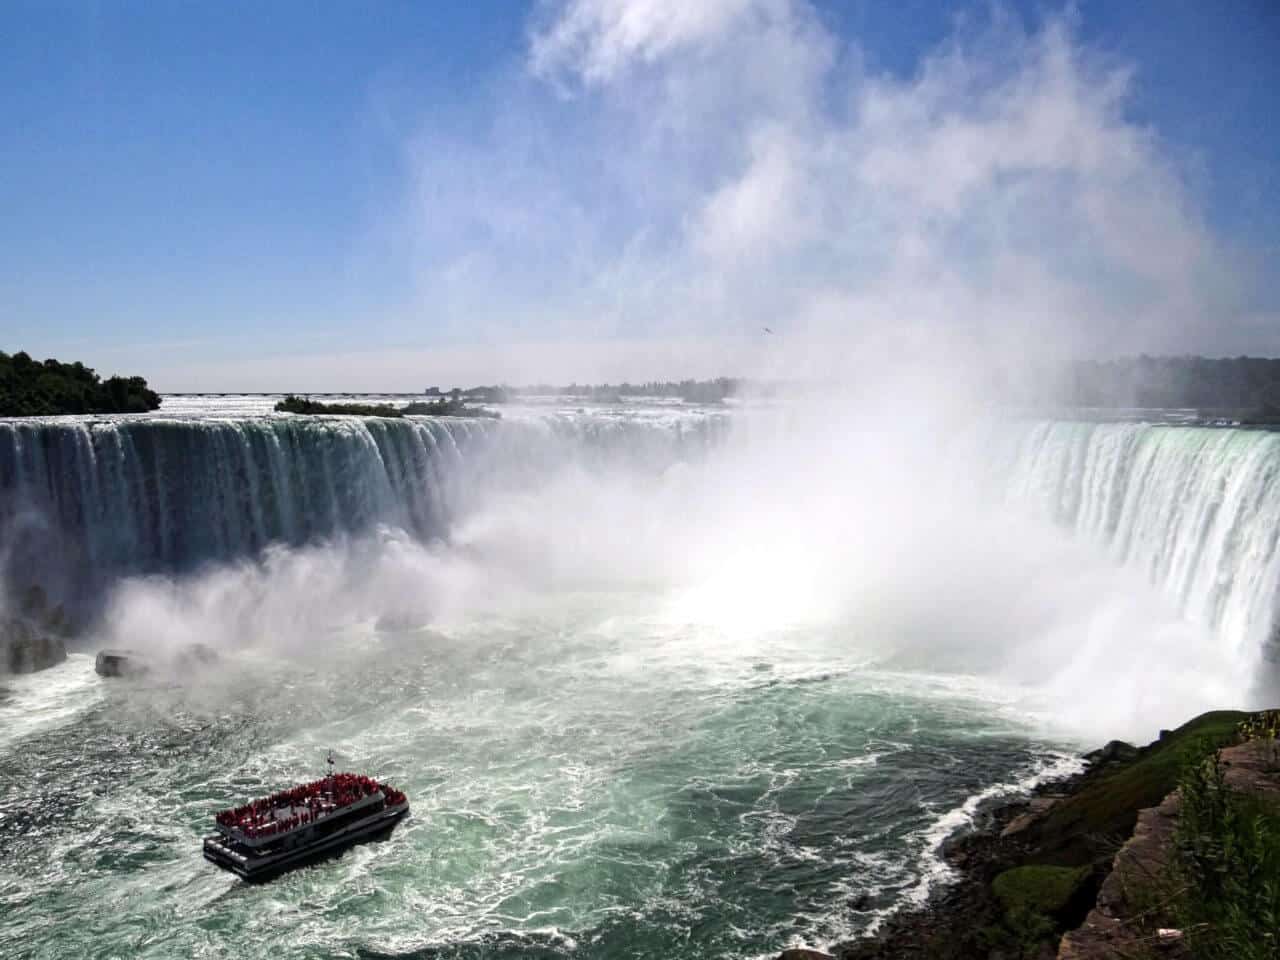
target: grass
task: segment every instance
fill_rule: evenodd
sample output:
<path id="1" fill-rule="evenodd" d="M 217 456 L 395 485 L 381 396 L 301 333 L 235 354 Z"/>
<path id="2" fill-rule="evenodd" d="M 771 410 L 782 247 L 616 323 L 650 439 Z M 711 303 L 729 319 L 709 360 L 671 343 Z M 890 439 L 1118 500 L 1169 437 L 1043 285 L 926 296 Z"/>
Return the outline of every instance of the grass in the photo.
<path id="1" fill-rule="evenodd" d="M 1076 868 L 1038 865 L 1012 867 L 997 875 L 992 882 L 991 890 L 1000 906 L 999 922 L 986 924 L 977 931 L 975 947 L 980 953 L 1015 958 L 1037 958 L 1055 943 L 1067 927 L 1075 925 L 1092 904 L 1094 892 L 1091 867 Z"/>
<path id="2" fill-rule="evenodd" d="M 1179 785 L 1182 803 L 1175 839 L 1177 848 L 1174 873 L 1181 889 L 1172 909 L 1177 923 L 1186 933 L 1194 956 L 1206 960 L 1277 960 L 1280 956 L 1280 806 L 1274 798 L 1236 792 L 1227 786 L 1223 766 L 1217 752 L 1185 766 Z"/>
<path id="3" fill-rule="evenodd" d="M 1177 786 L 1189 753 L 1200 757 L 1239 740 L 1238 726 L 1252 715 L 1237 711 L 1216 711 L 1200 715 L 1141 751 L 1137 759 L 1112 773 L 1103 775 L 1051 809 L 1032 829 L 1037 852 L 1036 860 L 1044 864 L 1077 867 L 1094 863 L 1098 858 L 1110 855 L 1132 832 L 1139 810 L 1156 805 Z"/>

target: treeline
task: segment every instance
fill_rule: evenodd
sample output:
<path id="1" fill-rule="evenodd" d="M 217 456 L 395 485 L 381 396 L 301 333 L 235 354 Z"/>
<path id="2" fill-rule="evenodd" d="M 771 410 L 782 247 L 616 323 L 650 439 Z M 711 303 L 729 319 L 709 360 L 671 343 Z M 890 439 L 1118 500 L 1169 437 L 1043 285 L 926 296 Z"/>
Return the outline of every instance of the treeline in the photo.
<path id="1" fill-rule="evenodd" d="M 1096 407 L 1192 408 L 1208 411 L 1230 411 L 1263 417 L 1280 416 L 1280 359 L 1244 357 L 1212 358 L 1197 356 L 1158 357 L 1142 355 L 1118 360 L 1081 362 L 1074 365 L 1064 386 L 1065 400 L 1075 406 Z"/>
<path id="2" fill-rule="evenodd" d="M 636 384 L 625 382 L 615 385 L 579 385 L 575 383 L 556 391 L 560 394 L 574 396 L 587 396 L 593 399 L 609 399 L 625 396 L 676 398 L 693 403 L 716 403 L 736 394 L 743 383 L 735 378 L 721 377 L 711 380 L 652 381 Z"/>
<path id="3" fill-rule="evenodd" d="M 503 403 L 520 396 L 561 396 L 584 397 L 599 402 L 615 402 L 623 396 L 674 398 L 693 403 L 717 403 L 739 392 L 744 382 L 736 378 L 720 377 L 709 380 L 651 381 L 634 384 L 630 383 L 586 385 L 574 383 L 564 386 L 541 384 L 520 387 L 500 386 L 478 386 L 467 389 L 455 388 L 446 392 L 434 386 L 424 391 L 427 395 L 494 403 Z"/>
<path id="4" fill-rule="evenodd" d="M 428 402 L 412 402 L 402 408 L 387 404 L 325 403 L 290 394 L 275 404 L 274 411 L 307 415 L 336 414 L 396 418 L 415 415 L 476 417 L 497 419 L 501 416 L 497 412 L 467 405 L 462 399 L 450 397 Z"/>
<path id="5" fill-rule="evenodd" d="M 274 405 L 275 412 L 284 412 L 303 415 L 334 414 L 388 417 L 397 418 L 403 415 L 399 409 L 388 404 L 330 403 L 325 403 L 290 394 Z"/>
<path id="6" fill-rule="evenodd" d="M 103 381 L 94 370 L 78 362 L 67 364 L 51 359 L 36 361 L 23 351 L 12 355 L 0 351 L 0 416 L 33 416 L 75 414 L 137 413 L 157 409 L 161 402 L 159 394 L 149 389 L 144 378 L 114 376 Z"/>

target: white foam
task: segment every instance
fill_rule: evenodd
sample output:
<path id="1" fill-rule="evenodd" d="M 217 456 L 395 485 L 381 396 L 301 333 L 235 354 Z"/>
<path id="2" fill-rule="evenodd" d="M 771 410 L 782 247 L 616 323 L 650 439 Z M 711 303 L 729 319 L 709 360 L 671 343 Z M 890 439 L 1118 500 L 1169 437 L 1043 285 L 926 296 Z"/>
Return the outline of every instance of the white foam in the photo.
<path id="1" fill-rule="evenodd" d="M 941 814 L 928 828 L 918 833 L 914 839 L 921 844 L 921 880 L 904 895 L 903 901 L 885 912 L 885 916 L 908 904 L 923 905 L 935 886 L 953 880 L 956 874 L 942 856 L 942 848 L 947 841 L 961 831 L 973 825 L 976 815 L 984 804 L 997 798 L 1027 795 L 1039 784 L 1069 776 L 1083 769 L 1083 762 L 1078 755 L 1055 753 L 1035 761 L 1031 771 L 1019 779 L 993 784 L 970 796 L 960 805 Z"/>
<path id="2" fill-rule="evenodd" d="M 91 655 L 71 653 L 64 662 L 49 669 L 26 675 L 0 676 L 0 686 L 8 693 L 0 698 L 0 748 L 7 749 L 36 734 L 49 731 L 68 724 L 103 696 L 100 681 L 94 670 L 94 659 Z"/>

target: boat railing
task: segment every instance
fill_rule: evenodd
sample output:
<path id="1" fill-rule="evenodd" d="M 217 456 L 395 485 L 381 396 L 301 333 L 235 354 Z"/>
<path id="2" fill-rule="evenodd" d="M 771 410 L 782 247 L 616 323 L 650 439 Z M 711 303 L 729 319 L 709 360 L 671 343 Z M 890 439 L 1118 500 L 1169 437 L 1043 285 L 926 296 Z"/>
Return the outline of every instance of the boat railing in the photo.
<path id="1" fill-rule="evenodd" d="M 404 793 L 367 777 L 351 774 L 335 774 L 320 780 L 293 788 L 230 810 L 223 811 L 215 816 L 215 828 L 224 836 L 250 847 L 259 847 L 276 842 L 301 830 L 332 821 L 333 817 L 364 809 L 383 799 L 389 806 L 397 806 L 406 801 Z"/>

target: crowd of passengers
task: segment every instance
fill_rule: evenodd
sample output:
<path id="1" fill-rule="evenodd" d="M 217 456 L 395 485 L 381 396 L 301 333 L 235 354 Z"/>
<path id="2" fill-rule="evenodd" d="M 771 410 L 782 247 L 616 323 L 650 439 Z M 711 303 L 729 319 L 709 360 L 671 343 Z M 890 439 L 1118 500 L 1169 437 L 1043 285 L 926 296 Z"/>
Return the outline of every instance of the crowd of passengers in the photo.
<path id="1" fill-rule="evenodd" d="M 250 838 L 266 837 L 284 833 L 314 820 L 323 813 L 345 807 L 381 789 L 385 793 L 387 803 L 394 806 L 406 800 L 404 794 L 369 777 L 355 774 L 338 773 L 325 778 L 289 789 L 240 807 L 218 813 L 214 818 L 219 825 L 237 830 Z M 305 808 L 286 817 L 275 816 L 277 810 L 285 808 Z"/>

